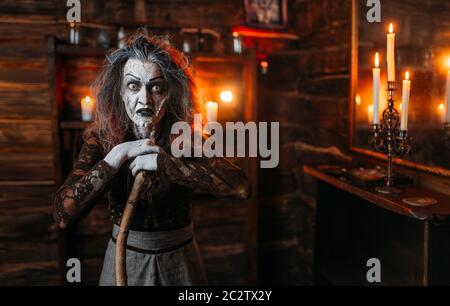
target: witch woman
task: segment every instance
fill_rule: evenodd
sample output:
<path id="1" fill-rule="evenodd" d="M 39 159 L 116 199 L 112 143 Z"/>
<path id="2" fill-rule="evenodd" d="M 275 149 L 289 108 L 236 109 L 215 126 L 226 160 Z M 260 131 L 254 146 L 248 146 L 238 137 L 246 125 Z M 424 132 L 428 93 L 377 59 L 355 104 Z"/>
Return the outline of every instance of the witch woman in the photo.
<path id="1" fill-rule="evenodd" d="M 194 232 L 190 211 L 190 195 L 193 190 L 206 193 L 243 199 L 248 196 L 249 188 L 247 179 L 242 171 L 224 158 L 205 158 L 172 157 L 170 149 L 172 140 L 171 127 L 175 122 L 184 121 L 192 126 L 194 114 L 198 112 L 197 90 L 192 69 L 184 55 L 164 40 L 139 34 L 130 39 L 126 46 L 115 51 L 108 55 L 102 70 L 95 83 L 97 90 L 97 105 L 94 122 L 84 133 L 84 143 L 72 170 L 62 186 L 57 190 L 54 201 L 54 217 L 60 228 L 67 228 L 80 220 L 100 198 L 106 197 L 110 207 L 113 226 L 112 237 L 108 244 L 99 285 L 115 285 L 115 243 L 124 209 L 136 175 L 140 171 L 151 172 L 152 182 L 141 192 L 130 227 L 126 249 L 126 269 L 129 285 L 204 285 L 206 280 L 202 262 Z"/>

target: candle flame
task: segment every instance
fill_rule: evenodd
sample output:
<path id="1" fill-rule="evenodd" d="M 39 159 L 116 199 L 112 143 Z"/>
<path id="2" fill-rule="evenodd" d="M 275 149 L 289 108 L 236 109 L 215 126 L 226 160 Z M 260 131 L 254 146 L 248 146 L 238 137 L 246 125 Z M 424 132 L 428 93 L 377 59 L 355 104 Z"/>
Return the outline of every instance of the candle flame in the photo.
<path id="1" fill-rule="evenodd" d="M 442 103 L 441 102 L 438 106 L 438 111 L 440 112 L 444 112 L 445 108 L 445 105 Z"/>
<path id="2" fill-rule="evenodd" d="M 446 66 L 449 70 L 450 68 L 450 57 L 449 55 L 446 59 L 446 63 L 445 61 L 446 65 Z"/>
<path id="3" fill-rule="evenodd" d="M 237 32 L 233 32 L 232 35 L 234 37 L 238 37 L 239 35 L 239 33 Z"/>
<path id="4" fill-rule="evenodd" d="M 378 68 L 379 66 L 379 56 L 378 52 L 376 52 L 375 57 L 375 67 Z"/>
<path id="5" fill-rule="evenodd" d="M 86 96 L 85 99 L 86 102 L 89 103 L 91 98 L 89 97 L 91 96 Z"/>
<path id="6" fill-rule="evenodd" d="M 233 95 L 232 91 L 229 90 L 225 90 L 220 93 L 220 100 L 224 102 L 226 102 L 228 103 L 232 101 L 233 97 Z"/>
<path id="7" fill-rule="evenodd" d="M 390 23 L 389 28 L 389 33 L 393 33 L 393 25 L 394 24 Z"/>
<path id="8" fill-rule="evenodd" d="M 406 71 L 405 76 L 405 80 L 409 80 L 410 76 L 409 71 Z"/>
<path id="9" fill-rule="evenodd" d="M 260 66 L 263 68 L 267 68 L 269 65 L 269 63 L 265 60 L 264 60 L 260 62 Z"/>

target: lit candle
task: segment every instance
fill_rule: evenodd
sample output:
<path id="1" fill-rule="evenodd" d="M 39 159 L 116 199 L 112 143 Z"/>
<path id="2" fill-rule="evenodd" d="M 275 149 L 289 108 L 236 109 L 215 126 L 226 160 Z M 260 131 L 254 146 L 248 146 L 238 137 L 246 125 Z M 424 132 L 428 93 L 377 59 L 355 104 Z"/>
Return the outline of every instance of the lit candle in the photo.
<path id="1" fill-rule="evenodd" d="M 389 26 L 389 32 L 387 35 L 387 61 L 388 77 L 388 81 L 393 82 L 395 81 L 395 34 L 393 31 L 393 26 L 392 22 Z"/>
<path id="2" fill-rule="evenodd" d="M 235 53 L 242 53 L 242 43 L 241 39 L 239 35 L 239 33 L 235 32 L 232 33 L 233 39 L 233 49 Z"/>
<path id="3" fill-rule="evenodd" d="M 206 103 L 206 121 L 209 122 L 215 122 L 217 121 L 218 109 L 218 103 L 216 102 L 210 101 Z"/>
<path id="4" fill-rule="evenodd" d="M 268 71 L 269 64 L 267 60 L 264 60 L 260 62 L 261 74 L 266 75 Z"/>
<path id="5" fill-rule="evenodd" d="M 79 30 L 77 24 L 73 22 L 71 22 L 70 25 L 70 43 L 74 45 L 78 45 L 79 43 Z"/>
<path id="6" fill-rule="evenodd" d="M 371 123 L 373 122 L 374 108 L 374 106 L 373 105 L 369 105 L 368 108 L 368 122 Z"/>
<path id="7" fill-rule="evenodd" d="M 408 121 L 408 116 L 409 104 L 410 94 L 411 82 L 409 79 L 409 71 L 406 71 L 405 75 L 405 79 L 403 81 L 402 93 L 401 122 L 401 130 L 405 132 L 408 128 L 407 129 Z"/>
<path id="8" fill-rule="evenodd" d="M 89 96 L 87 96 L 81 99 L 82 118 L 82 121 L 91 121 L 93 113 L 95 101 Z"/>
<path id="9" fill-rule="evenodd" d="M 379 122 L 379 102 L 380 82 L 380 73 L 379 62 L 379 58 L 378 51 L 375 55 L 375 65 L 373 69 L 373 124 L 378 124 Z"/>
<path id="10" fill-rule="evenodd" d="M 447 72 L 446 91 L 446 100 L 445 107 L 446 109 L 445 122 L 450 123 L 450 57 L 448 58 L 447 59 L 447 66 L 448 70 Z"/>

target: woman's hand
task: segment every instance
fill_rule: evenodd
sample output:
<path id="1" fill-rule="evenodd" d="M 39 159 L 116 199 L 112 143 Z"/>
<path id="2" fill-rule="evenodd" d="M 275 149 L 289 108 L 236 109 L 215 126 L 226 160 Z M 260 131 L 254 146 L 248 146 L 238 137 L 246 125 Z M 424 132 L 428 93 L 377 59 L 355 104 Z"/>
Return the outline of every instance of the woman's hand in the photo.
<path id="1" fill-rule="evenodd" d="M 115 146 L 107 155 L 104 159 L 110 166 L 117 170 L 118 170 L 125 161 L 129 159 L 135 158 L 139 156 L 144 155 L 151 153 L 159 153 L 160 149 L 157 145 L 152 145 L 148 138 L 134 141 L 125 142 Z"/>
<path id="2" fill-rule="evenodd" d="M 157 163 L 157 159 L 158 153 L 150 153 L 152 154 L 141 155 L 136 157 L 130 165 L 130 169 L 132 172 L 133 178 L 137 173 L 142 170 L 151 171 L 156 171 L 158 166 Z"/>

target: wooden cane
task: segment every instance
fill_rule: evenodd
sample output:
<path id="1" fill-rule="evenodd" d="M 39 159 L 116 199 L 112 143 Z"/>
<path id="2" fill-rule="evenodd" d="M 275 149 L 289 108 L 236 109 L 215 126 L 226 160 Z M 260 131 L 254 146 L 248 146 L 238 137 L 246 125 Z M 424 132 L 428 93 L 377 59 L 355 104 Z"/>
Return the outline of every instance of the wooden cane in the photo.
<path id="1" fill-rule="evenodd" d="M 129 230 L 130 223 L 134 214 L 135 209 L 139 200 L 142 190 L 151 183 L 148 179 L 147 171 L 140 171 L 136 176 L 133 185 L 132 189 L 127 201 L 122 217 L 118 234 L 116 239 L 115 258 L 115 264 L 116 286 L 127 286 L 126 259 L 126 248 Z"/>

